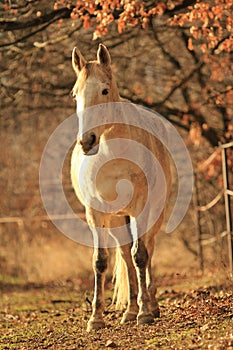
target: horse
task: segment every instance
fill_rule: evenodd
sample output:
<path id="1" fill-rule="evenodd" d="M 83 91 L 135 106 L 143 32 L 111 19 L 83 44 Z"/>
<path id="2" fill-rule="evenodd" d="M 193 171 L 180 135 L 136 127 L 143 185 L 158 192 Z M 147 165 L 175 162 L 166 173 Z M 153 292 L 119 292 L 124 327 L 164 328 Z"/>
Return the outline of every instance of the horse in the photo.
<path id="1" fill-rule="evenodd" d="M 71 181 L 77 197 L 85 208 L 86 220 L 92 232 L 94 244 L 93 261 L 93 267 L 95 279 L 94 295 L 92 303 L 92 313 L 87 326 L 87 331 L 99 329 L 106 326 L 103 316 L 105 306 L 104 297 L 104 286 L 109 254 L 108 241 L 110 235 L 116 238 L 116 251 L 114 299 L 118 308 L 122 306 L 125 308 L 120 324 L 131 321 L 137 321 L 137 325 L 153 323 L 156 317 L 159 317 L 159 307 L 156 297 L 156 286 L 152 270 L 152 259 L 155 235 L 159 231 L 164 220 L 166 205 L 169 198 L 171 183 L 170 157 L 166 148 L 160 139 L 136 125 L 131 125 L 117 120 L 113 122 L 106 117 L 105 123 L 89 126 L 86 112 L 91 111 L 91 120 L 98 119 L 98 115 L 92 112 L 99 106 L 106 111 L 107 116 L 111 114 L 112 106 L 131 105 L 131 102 L 123 100 L 120 96 L 111 66 L 111 57 L 107 47 L 100 43 L 97 52 L 97 60 L 87 61 L 76 46 L 72 52 L 72 65 L 76 75 L 76 81 L 72 91 L 76 101 L 79 126 L 77 141 L 71 157 Z M 154 155 L 160 164 L 166 184 L 166 191 L 160 191 L 164 198 L 162 207 L 155 222 L 147 229 L 141 227 L 137 221 L 138 215 L 143 211 L 148 195 L 148 188 L 147 179 L 137 162 L 131 161 L 123 156 L 113 157 L 98 171 L 95 184 L 90 180 L 96 161 L 110 152 L 110 144 L 113 139 L 118 139 L 120 144 L 124 145 L 124 140 L 140 143 L 149 153 Z M 133 193 L 126 204 L 123 200 L 119 206 L 109 211 L 101 210 L 101 201 L 115 202 L 117 196 L 116 185 L 124 178 L 133 185 Z M 153 207 L 148 209 L 146 218 L 150 216 Z M 100 203 L 100 207 L 91 205 L 93 201 Z M 121 228 L 115 233 L 114 228 Z M 140 234 L 140 229 L 147 231 Z M 85 166 L 81 169 L 83 162 Z M 128 240 L 123 239 L 128 236 Z M 122 229 L 123 234 L 119 233 Z"/>

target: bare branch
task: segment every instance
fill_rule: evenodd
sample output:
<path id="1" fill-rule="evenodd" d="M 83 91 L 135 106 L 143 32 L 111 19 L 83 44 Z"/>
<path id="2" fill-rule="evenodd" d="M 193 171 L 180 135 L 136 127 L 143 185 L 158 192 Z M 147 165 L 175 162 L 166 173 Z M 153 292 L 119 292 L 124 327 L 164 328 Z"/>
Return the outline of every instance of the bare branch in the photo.
<path id="1" fill-rule="evenodd" d="M 41 25 L 45 23 L 51 23 L 51 21 L 56 21 L 62 18 L 69 18 L 74 6 L 70 8 L 62 8 L 58 10 L 55 10 L 49 13 L 39 17 L 34 18 L 33 20 L 27 21 L 12 21 L 0 20 L 0 30 L 7 31 L 11 31 L 29 28 Z"/>
<path id="2" fill-rule="evenodd" d="M 180 88 L 192 78 L 194 74 L 202 68 L 204 64 L 203 62 L 199 62 L 191 72 L 185 77 L 181 80 L 180 81 L 180 82 L 173 86 L 169 93 L 168 93 L 166 97 L 164 97 L 162 101 L 158 102 L 157 105 L 159 105 L 163 104 L 173 95 L 176 90 Z"/>
<path id="3" fill-rule="evenodd" d="M 80 29 L 81 29 L 82 25 L 81 24 L 78 26 L 74 28 L 76 29 L 74 29 L 68 33 L 64 35 L 57 37 L 58 38 L 48 40 L 44 42 L 34 42 L 34 46 L 38 48 L 42 48 L 48 45 L 55 44 L 62 41 L 67 39 L 67 38 L 71 37 L 73 33 L 74 33 Z"/>

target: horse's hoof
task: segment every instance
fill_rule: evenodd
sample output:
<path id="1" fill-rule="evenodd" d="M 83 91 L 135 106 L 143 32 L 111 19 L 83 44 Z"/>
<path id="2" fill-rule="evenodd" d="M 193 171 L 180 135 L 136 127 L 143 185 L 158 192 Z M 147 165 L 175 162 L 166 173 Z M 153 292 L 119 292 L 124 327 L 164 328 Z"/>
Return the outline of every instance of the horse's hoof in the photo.
<path id="1" fill-rule="evenodd" d="M 123 316 L 120 323 L 122 324 L 132 321 L 136 320 L 137 316 L 137 313 L 135 312 L 128 312 L 126 311 L 123 315 Z"/>
<path id="2" fill-rule="evenodd" d="M 139 314 L 137 317 L 137 324 L 140 325 L 146 324 L 150 324 L 154 322 L 154 315 L 153 317 L 152 313 L 142 313 L 144 314 Z"/>
<path id="3" fill-rule="evenodd" d="M 100 319 L 101 320 L 95 320 L 91 319 L 88 321 L 87 330 L 89 333 L 92 330 L 97 330 L 105 327 L 105 323 L 104 321 Z"/>

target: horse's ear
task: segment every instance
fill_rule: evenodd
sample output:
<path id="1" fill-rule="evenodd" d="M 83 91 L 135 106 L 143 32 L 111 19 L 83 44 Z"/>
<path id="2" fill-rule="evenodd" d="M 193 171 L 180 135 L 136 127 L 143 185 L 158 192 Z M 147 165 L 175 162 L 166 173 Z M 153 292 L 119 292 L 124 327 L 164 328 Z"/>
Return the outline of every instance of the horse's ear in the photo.
<path id="1" fill-rule="evenodd" d="M 110 66 L 111 62 L 111 58 L 108 50 L 103 44 L 100 44 L 97 52 L 97 59 L 99 63 L 104 65 L 106 66 Z"/>
<path id="2" fill-rule="evenodd" d="M 73 51 L 72 52 L 72 64 L 73 68 L 77 75 L 78 75 L 83 67 L 86 63 L 86 62 L 80 51 L 79 51 L 77 47 L 74 47 Z"/>

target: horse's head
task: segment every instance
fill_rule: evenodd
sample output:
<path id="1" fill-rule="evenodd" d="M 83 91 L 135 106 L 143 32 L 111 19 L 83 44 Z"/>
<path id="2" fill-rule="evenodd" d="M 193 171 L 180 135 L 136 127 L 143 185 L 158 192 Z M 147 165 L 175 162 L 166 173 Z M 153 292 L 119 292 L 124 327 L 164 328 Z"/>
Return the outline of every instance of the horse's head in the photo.
<path id="1" fill-rule="evenodd" d="M 86 153 L 92 149 L 99 141 L 100 133 L 97 129 L 89 130 L 85 120 L 85 110 L 89 107 L 100 104 L 111 102 L 116 102 L 120 100 L 119 94 L 115 80 L 112 74 L 111 65 L 111 60 L 110 55 L 107 49 L 104 45 L 100 44 L 97 53 L 97 60 L 87 62 L 79 50 L 75 47 L 72 53 L 72 64 L 77 76 L 77 79 L 73 89 L 73 94 L 77 103 L 77 112 L 79 119 L 79 141 L 82 146 L 84 153 Z"/>

